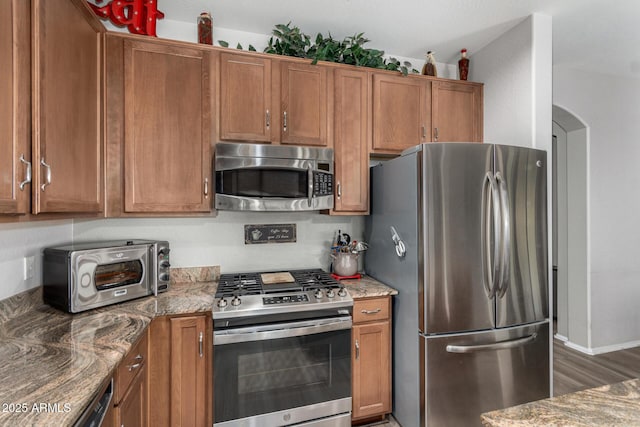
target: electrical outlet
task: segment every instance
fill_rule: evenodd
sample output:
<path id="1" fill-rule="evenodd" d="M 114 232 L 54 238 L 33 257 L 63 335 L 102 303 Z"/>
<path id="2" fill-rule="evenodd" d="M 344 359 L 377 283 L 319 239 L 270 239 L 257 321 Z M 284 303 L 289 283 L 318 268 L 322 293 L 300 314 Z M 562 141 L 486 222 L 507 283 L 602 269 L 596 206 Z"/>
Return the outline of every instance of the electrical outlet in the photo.
<path id="1" fill-rule="evenodd" d="M 24 280 L 28 280 L 33 278 L 34 274 L 35 266 L 35 257 L 33 256 L 26 256 L 28 257 L 24 257 Z"/>

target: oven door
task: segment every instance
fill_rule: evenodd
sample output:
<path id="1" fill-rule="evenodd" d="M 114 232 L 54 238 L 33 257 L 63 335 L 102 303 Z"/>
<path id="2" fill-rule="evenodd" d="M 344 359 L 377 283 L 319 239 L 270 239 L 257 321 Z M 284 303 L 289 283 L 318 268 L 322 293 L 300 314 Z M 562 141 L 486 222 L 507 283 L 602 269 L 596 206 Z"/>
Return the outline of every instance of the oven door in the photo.
<path id="1" fill-rule="evenodd" d="M 321 418 L 336 417 L 335 426 L 350 425 L 351 399 L 351 316 L 333 318 L 214 331 L 214 423 L 215 427 L 234 426 L 279 426 L 302 423 L 310 423 Z"/>

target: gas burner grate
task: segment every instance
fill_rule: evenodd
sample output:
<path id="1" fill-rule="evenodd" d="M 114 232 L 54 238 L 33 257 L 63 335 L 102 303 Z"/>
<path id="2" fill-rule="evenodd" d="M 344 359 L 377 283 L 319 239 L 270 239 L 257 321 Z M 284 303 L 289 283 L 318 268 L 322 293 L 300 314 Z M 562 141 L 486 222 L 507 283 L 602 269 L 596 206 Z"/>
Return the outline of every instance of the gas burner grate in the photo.
<path id="1" fill-rule="evenodd" d="M 262 282 L 259 273 L 241 273 L 239 274 L 224 274 L 220 276 L 218 287 L 215 297 L 217 298 L 248 295 L 258 295 L 263 293 Z"/>
<path id="2" fill-rule="evenodd" d="M 306 270 L 290 271 L 297 283 L 303 286 L 303 290 L 307 291 L 322 288 L 337 288 L 341 287 L 341 284 L 333 278 L 326 272 L 320 269 L 314 269 L 310 270 Z"/>

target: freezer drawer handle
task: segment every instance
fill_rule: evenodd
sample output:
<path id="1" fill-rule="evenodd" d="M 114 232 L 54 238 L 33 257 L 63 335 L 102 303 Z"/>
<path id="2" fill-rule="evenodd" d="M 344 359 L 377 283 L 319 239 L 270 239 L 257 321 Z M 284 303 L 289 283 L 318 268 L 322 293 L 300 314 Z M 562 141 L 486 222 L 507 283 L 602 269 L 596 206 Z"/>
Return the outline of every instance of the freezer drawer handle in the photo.
<path id="1" fill-rule="evenodd" d="M 525 337 L 512 340 L 503 341 L 489 344 L 471 345 L 446 345 L 446 351 L 452 353 L 471 353 L 485 351 L 491 351 L 515 348 L 535 341 L 537 337 L 537 333 L 533 333 L 532 335 Z"/>

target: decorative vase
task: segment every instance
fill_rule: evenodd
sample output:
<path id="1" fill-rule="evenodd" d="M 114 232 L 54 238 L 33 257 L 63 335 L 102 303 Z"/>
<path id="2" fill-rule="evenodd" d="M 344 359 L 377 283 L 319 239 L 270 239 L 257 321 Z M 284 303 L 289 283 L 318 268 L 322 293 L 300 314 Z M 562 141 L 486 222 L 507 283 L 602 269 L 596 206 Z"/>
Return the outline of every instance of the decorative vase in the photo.
<path id="1" fill-rule="evenodd" d="M 461 57 L 458 63 L 459 72 L 460 80 L 467 80 L 469 68 L 469 60 L 466 56 L 467 49 L 462 49 L 461 52 Z"/>
<path id="2" fill-rule="evenodd" d="M 199 15 L 197 22 L 198 32 L 198 43 L 213 45 L 212 34 L 212 18 L 210 14 L 206 12 L 204 12 Z"/>
<path id="3" fill-rule="evenodd" d="M 428 50 L 427 55 L 427 59 L 423 67 L 422 71 L 422 75 L 434 76 L 437 77 L 437 69 L 434 54 L 434 52 Z"/>

